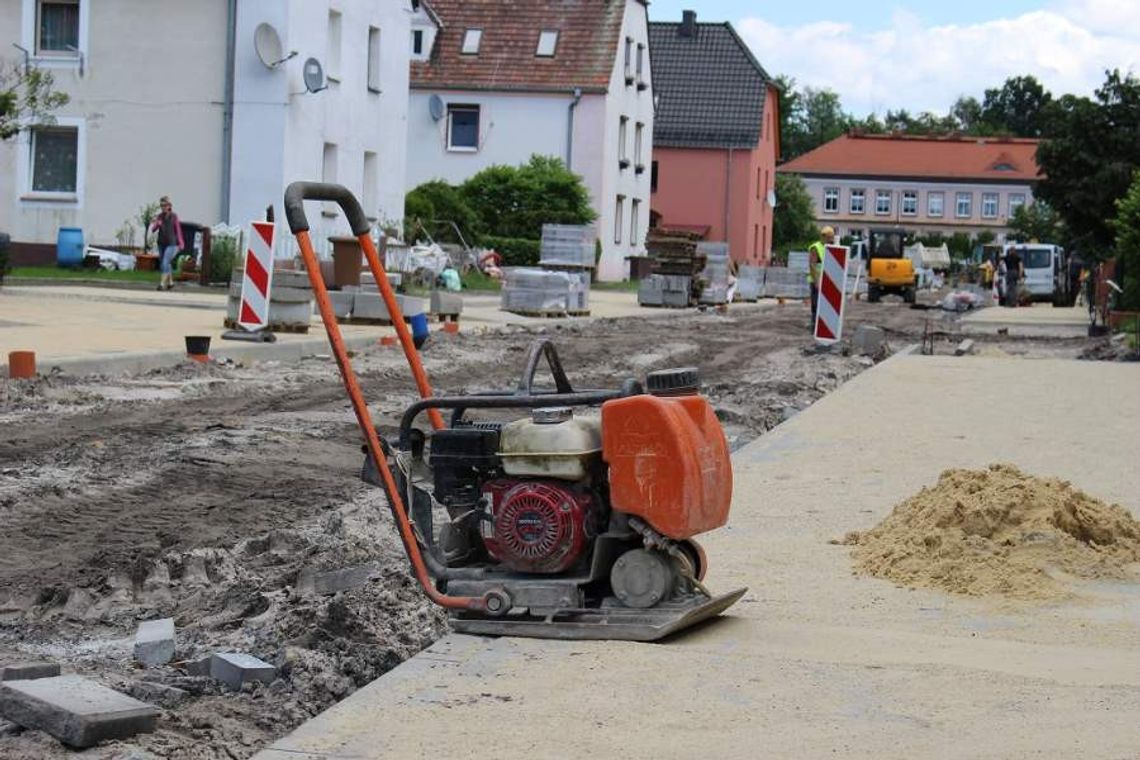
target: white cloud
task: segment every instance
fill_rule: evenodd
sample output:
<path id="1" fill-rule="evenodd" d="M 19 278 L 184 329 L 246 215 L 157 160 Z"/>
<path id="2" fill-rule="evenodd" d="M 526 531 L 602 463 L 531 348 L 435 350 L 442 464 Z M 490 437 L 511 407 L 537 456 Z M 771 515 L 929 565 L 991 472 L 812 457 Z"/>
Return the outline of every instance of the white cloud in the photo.
<path id="1" fill-rule="evenodd" d="M 840 93 L 845 109 L 859 115 L 904 107 L 913 112 L 945 112 L 961 93 L 982 97 L 985 88 L 999 85 L 1010 75 L 1033 74 L 1053 93 L 1089 94 L 1103 82 L 1105 69 L 1117 68 L 1140 72 L 1140 4 L 1134 0 L 1065 0 L 1048 9 L 969 25 L 928 26 L 910 11 L 896 10 L 889 27 L 867 33 L 847 24 L 823 21 L 792 27 L 779 27 L 759 18 L 745 18 L 736 27 L 770 73 L 792 75 L 800 86 L 828 87 Z"/>

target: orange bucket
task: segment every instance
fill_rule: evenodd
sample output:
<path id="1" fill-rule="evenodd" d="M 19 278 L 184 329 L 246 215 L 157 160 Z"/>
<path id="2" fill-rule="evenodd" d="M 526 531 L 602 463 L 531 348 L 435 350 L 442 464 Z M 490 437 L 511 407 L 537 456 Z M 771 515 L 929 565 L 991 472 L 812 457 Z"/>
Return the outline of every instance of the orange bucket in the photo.
<path id="1" fill-rule="evenodd" d="M 459 323 L 454 321 L 448 321 L 443 324 L 442 328 L 444 332 L 452 334 L 458 334 L 459 330 Z"/>
<path id="2" fill-rule="evenodd" d="M 21 350 L 19 351 L 13 351 L 8 354 L 8 363 L 9 377 L 12 379 L 29 379 L 35 377 L 36 373 L 36 363 L 34 351 Z"/>

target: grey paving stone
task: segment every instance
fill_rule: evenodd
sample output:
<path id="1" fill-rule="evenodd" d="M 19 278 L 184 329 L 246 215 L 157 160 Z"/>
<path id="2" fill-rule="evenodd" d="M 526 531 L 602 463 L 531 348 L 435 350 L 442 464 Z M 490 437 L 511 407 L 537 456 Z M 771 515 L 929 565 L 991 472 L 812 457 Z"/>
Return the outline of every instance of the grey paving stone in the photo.
<path id="1" fill-rule="evenodd" d="M 23 680 L 31 680 L 40 678 L 53 677 L 61 674 L 60 664 L 50 662 L 23 662 L 0 666 L 0 681 Z"/>
<path id="2" fill-rule="evenodd" d="M 211 676 L 233 690 L 240 690 L 243 683 L 257 681 L 269 684 L 276 678 L 276 669 L 271 665 L 251 655 L 240 653 L 215 653 L 211 660 Z"/>
<path id="3" fill-rule="evenodd" d="M 126 738 L 141 732 L 154 731 L 158 711 L 155 707 L 76 675 L 64 675 L 49 678 L 0 682 L 0 714 L 6 719 L 30 729 L 43 730 L 68 745 L 80 748 L 92 746 L 103 740 Z"/>
<path id="4" fill-rule="evenodd" d="M 155 667 L 166 663 L 173 659 L 175 652 L 175 626 L 172 618 L 140 622 L 136 635 L 134 650 L 135 659 L 147 667 Z"/>

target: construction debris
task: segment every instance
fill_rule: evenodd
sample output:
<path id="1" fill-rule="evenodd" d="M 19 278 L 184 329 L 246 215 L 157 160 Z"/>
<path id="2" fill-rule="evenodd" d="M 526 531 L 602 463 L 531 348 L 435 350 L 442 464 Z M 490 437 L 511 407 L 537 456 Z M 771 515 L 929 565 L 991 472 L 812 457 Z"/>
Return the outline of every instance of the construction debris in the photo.
<path id="1" fill-rule="evenodd" d="M 166 663 L 173 659 L 175 651 L 175 626 L 172 618 L 166 618 L 158 620 L 146 621 L 139 624 L 136 634 L 134 649 L 134 658 L 145 667 L 155 667 Z"/>
<path id="2" fill-rule="evenodd" d="M 961 356 L 974 353 L 975 341 L 968 338 L 961 341 L 957 346 L 955 350 L 955 356 Z"/>
<path id="3" fill-rule="evenodd" d="M 0 681 L 29 680 L 59 676 L 61 669 L 59 663 L 45 662 L 26 662 L 24 663 L 16 663 L 0 667 Z"/>
<path id="4" fill-rule="evenodd" d="M 857 355 L 875 357 L 883 351 L 886 343 L 886 335 L 883 329 L 874 325 L 859 324 L 856 328 L 852 337 L 852 350 Z"/>
<path id="5" fill-rule="evenodd" d="M 78 748 L 90 747 L 104 740 L 126 738 L 141 732 L 154 731 L 158 711 L 150 705 L 75 675 L 64 675 L 48 678 L 0 683 L 0 715 L 26 728 L 43 730 L 68 745 Z"/>
<path id="6" fill-rule="evenodd" d="M 253 682 L 271 683 L 276 678 L 276 671 L 275 667 L 251 655 L 240 653 L 216 653 L 211 660 L 210 676 L 234 690 L 240 690 L 243 684 Z"/>

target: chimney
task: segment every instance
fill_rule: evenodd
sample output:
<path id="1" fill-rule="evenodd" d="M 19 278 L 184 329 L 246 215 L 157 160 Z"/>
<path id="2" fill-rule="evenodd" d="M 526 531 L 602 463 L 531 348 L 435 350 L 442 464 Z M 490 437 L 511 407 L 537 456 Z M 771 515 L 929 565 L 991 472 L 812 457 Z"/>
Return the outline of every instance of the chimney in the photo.
<path id="1" fill-rule="evenodd" d="M 680 29 L 680 36 L 688 38 L 695 37 L 696 17 L 696 12 L 693 10 L 684 10 L 682 16 L 682 23 Z"/>

